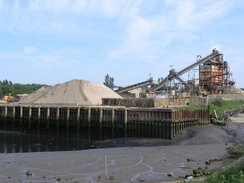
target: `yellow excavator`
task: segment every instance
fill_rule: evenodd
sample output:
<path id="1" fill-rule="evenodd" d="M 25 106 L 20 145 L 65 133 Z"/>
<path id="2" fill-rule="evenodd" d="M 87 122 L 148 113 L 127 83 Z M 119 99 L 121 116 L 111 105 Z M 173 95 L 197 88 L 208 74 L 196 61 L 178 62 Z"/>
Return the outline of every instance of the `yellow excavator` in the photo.
<path id="1" fill-rule="evenodd" d="M 12 102 L 16 102 L 17 100 L 18 99 L 11 94 L 13 93 L 9 93 L 9 94 L 4 96 L 0 101 L 0 103 L 5 103 Z"/>

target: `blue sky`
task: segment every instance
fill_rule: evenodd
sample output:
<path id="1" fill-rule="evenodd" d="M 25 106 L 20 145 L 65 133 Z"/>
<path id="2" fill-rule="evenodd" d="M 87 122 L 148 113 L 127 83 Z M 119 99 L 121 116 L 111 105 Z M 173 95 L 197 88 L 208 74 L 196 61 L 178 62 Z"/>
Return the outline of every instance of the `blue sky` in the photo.
<path id="1" fill-rule="evenodd" d="M 171 64 L 177 71 L 196 61 L 196 55 L 205 56 L 210 53 L 212 48 L 217 48 L 224 54 L 224 58 L 228 61 L 233 73 L 233 78 L 237 83 L 237 87 L 244 87 L 244 0 L 238 0 L 149 0 L 19 0 L 0 0 L 0 60 L 1 66 L 0 79 L 7 79 L 21 83 L 43 83 L 52 85 L 74 79 L 83 79 L 102 83 L 107 73 L 114 77 L 117 85 L 127 85 L 146 80 L 150 73 L 154 78 L 166 77 Z"/>

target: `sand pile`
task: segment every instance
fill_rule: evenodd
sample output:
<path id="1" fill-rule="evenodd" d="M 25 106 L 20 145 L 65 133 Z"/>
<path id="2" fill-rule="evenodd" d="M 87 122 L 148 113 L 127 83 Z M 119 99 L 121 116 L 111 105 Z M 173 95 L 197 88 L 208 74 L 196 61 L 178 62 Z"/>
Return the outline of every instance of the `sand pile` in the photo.
<path id="1" fill-rule="evenodd" d="M 58 84 L 52 87 L 41 88 L 28 96 L 22 99 L 19 103 L 22 104 L 40 104 L 45 105 L 43 104 L 62 105 L 79 105 L 83 106 L 96 105 L 101 105 L 102 103 L 102 98 L 122 98 L 122 97 L 109 88 L 102 84 L 83 80 L 72 80 L 62 84 Z"/>

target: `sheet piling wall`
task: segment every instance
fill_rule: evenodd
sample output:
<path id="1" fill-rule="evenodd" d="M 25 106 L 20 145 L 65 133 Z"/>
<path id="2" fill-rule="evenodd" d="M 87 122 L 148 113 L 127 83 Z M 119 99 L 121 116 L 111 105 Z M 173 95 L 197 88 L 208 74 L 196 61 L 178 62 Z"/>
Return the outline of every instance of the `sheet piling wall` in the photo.
<path id="1" fill-rule="evenodd" d="M 176 110 L 168 108 L 130 108 L 115 106 L 93 106 L 87 107 L 73 106 L 75 107 L 67 106 L 43 106 L 11 105 L 0 105 L 0 126 L 1 130 L 10 130 L 30 132 L 40 135 L 53 135 L 69 137 L 82 137 L 83 135 L 90 136 L 94 133 L 98 135 L 100 140 L 107 139 L 125 137 L 150 137 L 167 139 L 171 139 L 184 128 L 192 126 L 208 124 L 210 120 L 210 114 L 209 109 L 197 110 Z"/>

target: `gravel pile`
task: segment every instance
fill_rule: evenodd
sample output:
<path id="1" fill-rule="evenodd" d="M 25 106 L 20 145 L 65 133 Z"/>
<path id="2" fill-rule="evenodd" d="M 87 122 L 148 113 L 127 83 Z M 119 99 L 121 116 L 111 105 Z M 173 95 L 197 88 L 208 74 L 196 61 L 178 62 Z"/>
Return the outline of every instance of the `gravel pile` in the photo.
<path id="1" fill-rule="evenodd" d="M 62 84 L 58 84 L 54 86 L 50 87 L 42 88 L 32 93 L 20 101 L 19 104 L 35 104 L 46 105 L 44 104 L 53 105 L 71 105 L 88 106 L 101 105 L 102 103 L 102 98 L 122 98 L 122 97 L 109 88 L 102 84 L 88 81 L 84 80 L 72 80 Z"/>

